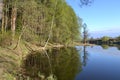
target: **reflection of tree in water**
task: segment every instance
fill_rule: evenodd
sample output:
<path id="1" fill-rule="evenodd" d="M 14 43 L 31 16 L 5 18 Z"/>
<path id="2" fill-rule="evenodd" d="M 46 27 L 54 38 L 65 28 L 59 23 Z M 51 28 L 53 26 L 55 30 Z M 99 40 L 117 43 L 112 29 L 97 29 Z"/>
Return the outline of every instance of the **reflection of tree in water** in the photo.
<path id="1" fill-rule="evenodd" d="M 76 75 L 81 69 L 81 63 L 79 59 L 79 55 L 77 50 L 74 48 L 63 48 L 58 51 L 56 51 L 53 53 L 56 53 L 57 52 L 58 56 L 57 54 L 56 61 L 56 65 L 54 65 L 55 69 L 55 73 L 58 78 L 58 80 L 74 80 L 74 79 Z"/>
<path id="2" fill-rule="evenodd" d="M 45 75 L 45 77 L 49 76 L 49 75 L 52 69 L 53 75 L 54 74 L 56 75 L 58 80 L 74 80 L 74 79 L 76 75 L 81 69 L 81 63 L 79 57 L 78 51 L 74 48 L 59 48 L 61 49 L 57 49 L 49 50 L 47 51 L 49 55 L 51 60 L 50 59 L 52 66 L 52 68 L 50 66 L 46 55 L 41 52 L 30 52 L 33 54 L 29 54 L 23 62 L 22 67 L 21 65 L 22 70 L 21 68 L 21 73 L 24 77 L 25 79 L 27 75 L 28 76 L 32 79 L 39 80 L 40 80 L 39 76 L 38 75 L 39 72 L 44 75 Z"/>
<path id="3" fill-rule="evenodd" d="M 116 45 L 117 49 L 120 50 L 120 45 Z"/>
<path id="4" fill-rule="evenodd" d="M 50 72 L 50 68 L 47 56 L 42 52 L 34 51 L 36 52 L 31 52 L 25 59 L 24 61 L 23 59 L 23 64 L 21 66 L 22 70 L 21 68 L 21 74 L 23 74 L 24 78 L 27 78 L 28 75 L 30 77 L 28 78 L 35 79 L 39 80 L 40 78 L 38 74 L 40 73 L 44 75 L 45 73 L 47 77 L 48 76 Z"/>
<path id="5" fill-rule="evenodd" d="M 86 66 L 88 58 L 88 52 L 86 51 L 86 47 L 88 46 L 83 46 L 83 62 L 82 62 L 84 67 L 85 66 Z"/>
<path id="6" fill-rule="evenodd" d="M 102 45 L 100 46 L 104 49 L 108 49 L 109 47 L 109 45 Z"/>

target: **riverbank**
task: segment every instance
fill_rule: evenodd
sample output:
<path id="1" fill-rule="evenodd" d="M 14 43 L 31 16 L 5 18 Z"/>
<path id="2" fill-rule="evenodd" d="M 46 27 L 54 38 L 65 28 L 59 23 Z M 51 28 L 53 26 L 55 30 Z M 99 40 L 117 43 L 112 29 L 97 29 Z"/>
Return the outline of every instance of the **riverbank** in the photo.
<path id="1" fill-rule="evenodd" d="M 3 50 L 6 49 L 10 50 L 5 52 L 5 53 L 9 53 L 9 51 L 13 52 L 13 53 L 18 55 L 22 54 L 24 56 L 25 55 L 30 51 L 38 51 L 50 49 L 55 48 L 68 47 L 82 46 L 93 46 L 96 44 L 91 44 L 87 43 L 85 44 L 77 42 L 73 42 L 72 44 L 65 45 L 57 43 L 51 44 L 52 43 L 47 43 L 49 44 L 45 47 L 43 46 L 37 46 L 37 45 L 26 42 L 22 42 L 22 40 L 19 45 L 15 48 L 16 44 L 14 44 L 11 46 L 4 48 L 1 47 Z"/>
<path id="2" fill-rule="evenodd" d="M 27 55 L 32 51 L 39 51 L 55 48 L 69 47 L 80 46 L 95 46 L 92 44 L 84 44 L 75 42 L 72 44 L 70 44 L 67 46 L 56 43 L 52 44 L 48 43 L 49 44 L 45 47 L 47 48 L 40 46 L 36 46 L 36 45 L 25 42 L 20 42 L 20 43 L 15 49 L 16 44 L 12 45 L 13 46 L 4 47 L 0 47 L 0 66 L 1 64 L 0 68 L 1 72 L 0 70 L 0 75 L 1 79 L 5 79 L 1 77 L 4 77 L 5 75 L 6 79 L 4 80 L 7 80 L 7 77 L 11 77 L 13 76 L 12 74 L 16 74 L 19 70 L 22 60 L 26 58 L 26 54 Z M 14 69 L 15 72 L 11 74 L 12 73 L 9 73 L 9 69 L 11 71 Z"/>
<path id="3" fill-rule="evenodd" d="M 39 50 L 47 49 L 58 48 L 65 47 L 69 47 L 82 46 L 94 46 L 96 44 L 91 44 L 87 43 L 85 44 L 76 42 L 72 42 L 74 43 L 72 44 L 65 45 L 57 43 L 52 44 L 48 43 L 48 45 L 46 47 L 42 46 L 37 46 L 33 44 L 25 43 L 26 48 L 29 50 L 30 49 L 34 51 Z"/>

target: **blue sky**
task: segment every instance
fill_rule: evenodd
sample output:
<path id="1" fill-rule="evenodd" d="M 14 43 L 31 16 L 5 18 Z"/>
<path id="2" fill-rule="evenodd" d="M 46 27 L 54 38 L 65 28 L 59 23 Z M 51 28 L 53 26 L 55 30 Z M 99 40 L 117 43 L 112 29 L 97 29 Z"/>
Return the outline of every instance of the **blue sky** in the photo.
<path id="1" fill-rule="evenodd" d="M 82 9 L 79 5 L 80 1 L 79 3 L 79 0 L 66 0 L 67 3 L 74 9 L 75 13 L 83 19 L 83 23 L 84 21 L 87 25 L 89 30 L 90 36 L 97 38 L 97 37 L 101 37 L 105 35 L 108 36 L 115 37 L 120 35 L 120 0 L 94 0 L 94 2 L 90 5 L 92 6 L 83 6 Z"/>

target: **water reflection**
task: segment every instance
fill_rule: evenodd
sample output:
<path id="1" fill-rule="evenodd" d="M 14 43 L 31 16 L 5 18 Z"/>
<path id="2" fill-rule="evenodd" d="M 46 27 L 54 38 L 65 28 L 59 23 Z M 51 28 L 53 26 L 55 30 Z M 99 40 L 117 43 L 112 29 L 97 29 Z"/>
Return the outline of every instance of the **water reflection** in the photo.
<path id="1" fill-rule="evenodd" d="M 110 47 L 116 47 L 119 51 L 120 49 L 120 45 L 99 45 L 104 49 L 108 49 Z"/>
<path id="2" fill-rule="evenodd" d="M 86 66 L 88 58 L 88 52 L 86 51 L 86 47 L 88 46 L 83 46 L 83 62 L 82 62 L 84 67 L 85 66 Z"/>
<path id="3" fill-rule="evenodd" d="M 100 46 L 104 49 L 108 49 L 109 47 L 109 45 L 102 45 Z"/>
<path id="4" fill-rule="evenodd" d="M 40 80 L 39 73 L 44 75 L 45 73 L 47 77 L 48 76 L 51 70 L 49 64 L 47 57 L 44 53 L 43 55 L 43 52 L 33 51 L 35 52 L 30 52 L 29 55 L 26 56 L 25 60 L 23 60 L 23 64 L 21 66 L 21 70 L 20 74 L 22 74 L 23 79 L 27 80 L 28 76 L 30 79 Z"/>
<path id="5" fill-rule="evenodd" d="M 85 45 L 83 48 L 83 52 L 82 56 L 83 58 L 82 63 L 84 64 L 88 64 L 82 67 L 82 71 L 77 75 L 75 80 L 120 80 L 120 75 L 119 77 L 120 71 L 120 51 L 119 49 L 118 51 L 119 47 L 118 45 L 113 46 L 109 46 L 109 49 L 107 45 L 107 48 L 106 48 L 106 44 L 104 48 L 108 50 L 105 50 L 102 48 L 100 47 L 102 46 L 94 46 L 93 48 L 89 46 L 86 47 Z M 79 49 L 79 47 L 82 47 L 80 46 L 76 47 Z M 90 54 L 88 55 L 84 54 L 86 53 Z M 89 62 L 88 60 L 89 58 Z"/>
<path id="6" fill-rule="evenodd" d="M 119 65 L 120 57 L 120 51 L 117 49 L 120 49 L 120 46 L 118 45 L 114 45 L 117 47 L 110 47 L 108 48 L 110 49 L 104 48 L 108 50 L 104 50 L 99 46 L 89 47 L 91 46 L 78 46 L 75 48 L 60 48 L 48 50 L 47 51 L 49 58 L 48 57 L 43 50 L 42 52 L 36 51 L 30 52 L 23 60 L 21 66 L 20 66 L 17 55 L 6 54 L 2 53 L 0 55 L 0 69 L 1 67 L 1 66 L 5 68 L 4 73 L 7 73 L 5 79 L 1 79 L 1 75 L 0 78 L 0 80 L 40 80 L 47 80 L 45 79 L 51 75 L 49 74 L 54 74 L 53 77 L 57 77 L 57 80 L 89 80 L 87 79 L 94 80 L 99 80 L 99 78 L 102 80 L 111 80 L 111 79 L 116 80 L 120 80 L 119 73 L 120 75 L 120 68 L 119 70 L 120 64 Z M 109 76 L 109 78 L 107 77 L 105 76 Z M 79 49 L 84 48 L 81 50 Z M 9 78 L 12 77 L 14 78 Z M 77 47 L 77 51 L 76 49 Z M 88 60 L 89 58 L 89 62 Z"/>
<path id="7" fill-rule="evenodd" d="M 47 57 L 44 53 L 45 52 L 40 52 L 34 51 L 36 52 L 31 52 L 23 61 L 23 63 L 21 67 L 21 72 L 19 73 L 23 75 L 21 76 L 23 76 L 24 80 L 27 80 L 28 76 L 31 79 L 35 80 L 39 80 L 41 79 L 38 74 L 39 74 L 39 73 L 44 75 L 46 79 L 51 73 L 51 69 L 54 75 L 56 75 L 57 79 L 58 80 L 74 80 L 75 77 L 77 73 L 81 71 L 82 68 L 81 67 L 82 64 L 80 60 L 82 60 L 79 57 L 78 51 L 74 48 L 59 48 L 61 49 L 56 49 L 48 50 L 47 52 L 50 58 L 50 62 L 51 66 L 49 65 L 49 61 Z M 20 80 L 19 77 L 18 80 Z"/>
<path id="8" fill-rule="evenodd" d="M 117 49 L 120 50 L 120 45 L 116 45 Z"/>

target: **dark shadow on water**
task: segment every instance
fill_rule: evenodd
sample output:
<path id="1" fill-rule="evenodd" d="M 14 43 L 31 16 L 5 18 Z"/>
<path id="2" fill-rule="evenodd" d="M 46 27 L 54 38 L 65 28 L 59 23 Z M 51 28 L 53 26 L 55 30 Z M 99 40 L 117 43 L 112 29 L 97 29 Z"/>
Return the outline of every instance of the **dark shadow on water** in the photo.
<path id="1" fill-rule="evenodd" d="M 54 74 L 57 78 L 57 80 L 74 80 L 75 77 L 77 73 L 79 73 L 82 69 L 82 64 L 80 60 L 81 60 L 79 56 L 80 56 L 78 52 L 75 48 L 58 48 L 60 49 L 56 49 L 48 50 L 47 52 L 50 58 L 49 60 L 47 56 L 46 56 L 44 52 L 40 52 L 36 51 L 34 52 L 30 52 L 30 54 L 26 56 L 26 57 L 23 61 L 21 66 L 21 70 L 20 74 L 22 75 L 24 79 L 22 80 L 27 80 L 28 77 L 33 80 L 43 80 L 39 77 L 39 73 L 43 75 L 44 75 L 45 79 L 46 78 L 51 74 L 51 70 L 52 70 L 52 74 Z M 19 76 L 18 78 L 17 76 L 18 80 L 20 80 Z M 50 64 L 49 63 L 50 60 Z M 51 64 L 51 66 L 49 65 Z"/>

